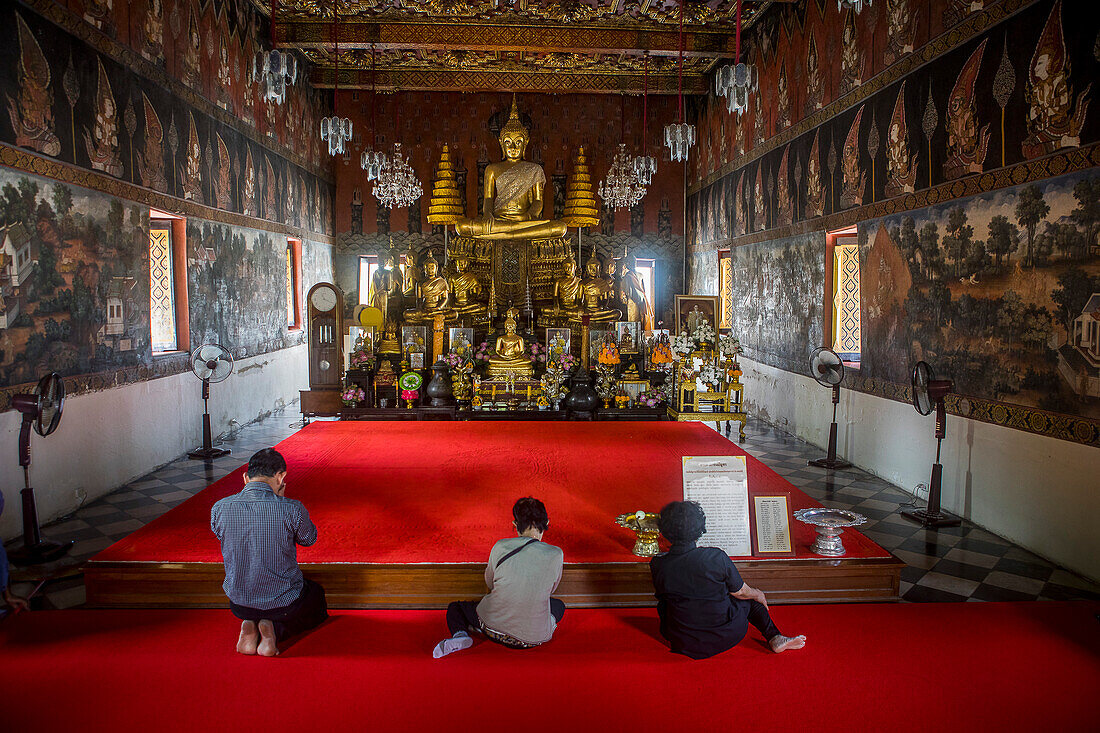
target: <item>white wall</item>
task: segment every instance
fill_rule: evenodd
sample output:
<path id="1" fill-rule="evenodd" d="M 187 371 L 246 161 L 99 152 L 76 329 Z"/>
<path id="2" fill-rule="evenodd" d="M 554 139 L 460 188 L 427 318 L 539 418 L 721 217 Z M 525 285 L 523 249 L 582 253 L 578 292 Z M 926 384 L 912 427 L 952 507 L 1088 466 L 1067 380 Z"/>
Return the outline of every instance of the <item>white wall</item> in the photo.
<path id="1" fill-rule="evenodd" d="M 31 483 L 35 491 L 40 522 L 44 524 L 75 509 L 84 495 L 86 504 L 201 445 L 202 435 L 201 382 L 190 372 L 67 398 L 61 423 L 53 434 L 44 438 L 31 431 Z M 302 345 L 238 361 L 231 377 L 211 386 L 210 412 L 214 437 L 228 429 L 232 419 L 244 425 L 269 412 L 298 400 L 298 389 L 308 388 L 307 347 Z M 6 507 L 0 522 L 0 538 L 22 535 L 20 491 L 23 487 L 22 470 L 18 464 L 17 449 L 21 415 L 13 409 L 0 414 L 0 484 Z"/>
<path id="2" fill-rule="evenodd" d="M 955 416 L 949 415 L 941 460 L 944 467 L 941 502 L 944 510 L 964 516 L 979 525 L 1079 574 L 1100 582 L 1100 531 L 1096 531 L 1100 508 L 1100 449 Z M 908 404 L 843 389 L 838 410 L 838 454 L 856 465 L 911 492 L 918 483 L 928 483 L 936 449 L 934 416 L 921 416 Z M 832 407 L 830 390 L 807 376 L 795 374 L 743 359 L 745 398 L 749 413 L 818 446 L 827 446 Z"/>

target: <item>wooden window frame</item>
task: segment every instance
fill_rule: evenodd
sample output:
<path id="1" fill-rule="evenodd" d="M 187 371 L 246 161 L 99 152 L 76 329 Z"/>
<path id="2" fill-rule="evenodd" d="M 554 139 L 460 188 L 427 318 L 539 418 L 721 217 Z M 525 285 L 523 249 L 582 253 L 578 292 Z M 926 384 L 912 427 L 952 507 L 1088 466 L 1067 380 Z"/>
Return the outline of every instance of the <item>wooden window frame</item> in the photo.
<path id="1" fill-rule="evenodd" d="M 287 247 L 291 254 L 291 292 L 293 296 L 293 323 L 288 319 L 287 331 L 299 331 L 303 328 L 302 305 L 302 279 L 301 274 L 302 268 L 301 264 L 302 248 L 301 239 L 287 238 Z"/>
<path id="2" fill-rule="evenodd" d="M 186 219 L 161 211 L 150 209 L 149 216 L 150 223 L 169 224 L 170 230 L 173 276 L 173 291 L 175 318 L 176 348 L 172 350 L 151 352 L 154 358 L 190 352 L 189 308 L 188 299 L 186 231 Z"/>

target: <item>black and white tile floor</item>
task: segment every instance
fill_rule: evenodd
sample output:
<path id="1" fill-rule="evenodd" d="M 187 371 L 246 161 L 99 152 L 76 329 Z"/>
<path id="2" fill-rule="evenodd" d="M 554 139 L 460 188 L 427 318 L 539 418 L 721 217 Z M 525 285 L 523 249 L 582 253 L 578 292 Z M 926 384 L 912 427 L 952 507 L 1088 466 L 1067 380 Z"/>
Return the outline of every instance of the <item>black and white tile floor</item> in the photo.
<path id="1" fill-rule="evenodd" d="M 747 442 L 740 446 L 825 506 L 853 509 L 870 520 L 860 530 L 907 564 L 900 577 L 903 600 L 917 602 L 1100 599 L 1100 587 L 966 521 L 961 527 L 927 531 L 899 515 L 913 497 L 884 480 L 857 469 L 829 472 L 807 466 L 807 460 L 820 457 L 823 451 L 762 422 L 750 419 L 746 428 Z M 134 481 L 44 529 L 45 536 L 56 541 L 76 541 L 70 556 L 49 568 L 12 568 L 14 590 L 25 595 L 47 577 L 33 604 L 33 608 L 71 608 L 84 603 L 84 588 L 81 567 L 90 557 L 154 519 L 243 464 L 254 451 L 274 445 L 297 431 L 301 423 L 290 423 L 293 413 L 275 416 L 246 427 L 222 443 L 233 451 L 229 456 L 206 463 L 184 457 Z"/>

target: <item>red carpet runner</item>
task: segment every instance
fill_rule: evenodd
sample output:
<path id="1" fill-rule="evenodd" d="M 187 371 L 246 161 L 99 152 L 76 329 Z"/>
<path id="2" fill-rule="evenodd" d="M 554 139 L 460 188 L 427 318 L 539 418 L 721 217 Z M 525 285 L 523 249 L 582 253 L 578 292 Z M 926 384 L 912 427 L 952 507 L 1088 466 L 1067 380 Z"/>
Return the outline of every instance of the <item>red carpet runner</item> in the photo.
<path id="1" fill-rule="evenodd" d="M 567 562 L 634 562 L 632 533 L 613 524 L 616 515 L 641 509 L 657 512 L 667 501 L 682 498 L 682 455 L 744 455 L 740 449 L 705 426 L 697 424 L 629 422 L 618 423 L 450 422 L 315 422 L 277 446 L 289 463 L 288 495 L 304 502 L 320 531 L 317 545 L 299 550 L 300 562 L 427 563 L 483 562 L 494 541 L 511 533 L 511 505 L 520 496 L 533 495 L 547 503 L 551 524 L 546 540 L 563 548 Z M 209 511 L 215 501 L 242 488 L 241 471 L 237 471 L 96 556 L 96 561 L 221 562 L 218 544 L 209 529 Z M 819 505 L 752 456 L 748 457 L 750 493 L 786 494 L 793 509 Z M 858 532 L 846 531 L 843 538 L 849 557 L 889 557 L 887 553 Z M 814 534 L 810 526 L 791 520 L 797 556 L 809 557 Z"/>
<path id="2" fill-rule="evenodd" d="M 775 611 L 783 630 L 808 634 L 808 648 L 776 656 L 764 650 L 754 632 L 739 647 L 699 663 L 668 653 L 656 638 L 656 613 L 648 610 L 569 610 L 554 640 L 542 648 L 517 652 L 486 642 L 442 660 L 432 660 L 430 651 L 445 629 L 442 611 L 344 611 L 272 660 L 234 654 L 238 625 L 227 611 L 75 611 L 26 613 L 0 625 L 0 721 L 9 731 L 508 730 L 551 731 L 889 731 L 1096 730 L 1096 693 L 1100 688 L 1100 626 L 1094 616 L 1098 603 L 1010 603 L 787 606 Z"/>

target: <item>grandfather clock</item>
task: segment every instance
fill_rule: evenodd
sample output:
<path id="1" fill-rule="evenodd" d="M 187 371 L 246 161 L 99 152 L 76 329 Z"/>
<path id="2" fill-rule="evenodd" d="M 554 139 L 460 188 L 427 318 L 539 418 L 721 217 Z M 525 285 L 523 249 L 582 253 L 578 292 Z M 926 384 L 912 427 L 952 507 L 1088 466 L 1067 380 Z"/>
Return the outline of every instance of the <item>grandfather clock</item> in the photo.
<path id="1" fill-rule="evenodd" d="M 331 283 L 321 282 L 310 288 L 306 301 L 306 320 L 308 331 L 309 390 L 301 392 L 301 411 L 307 415 L 326 415 L 337 414 L 341 407 L 340 394 L 343 378 L 343 355 L 342 346 L 344 295 L 337 286 Z"/>

